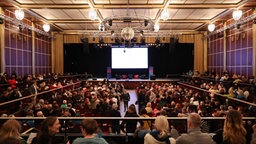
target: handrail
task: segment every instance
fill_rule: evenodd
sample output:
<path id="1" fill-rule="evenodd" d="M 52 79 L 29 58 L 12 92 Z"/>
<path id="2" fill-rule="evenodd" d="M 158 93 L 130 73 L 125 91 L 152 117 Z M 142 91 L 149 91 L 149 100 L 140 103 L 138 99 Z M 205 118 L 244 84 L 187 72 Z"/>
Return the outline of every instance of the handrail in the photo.
<path id="1" fill-rule="evenodd" d="M 155 117 L 58 117 L 59 120 L 80 120 L 87 119 L 104 120 L 154 120 L 157 118 Z M 47 118 L 45 117 L 0 117 L 0 120 L 16 119 L 17 120 L 43 120 Z M 202 117 L 202 120 L 225 120 L 225 117 Z M 168 120 L 187 120 L 187 117 L 167 117 Z M 256 120 L 256 117 L 244 117 L 241 119 L 248 120 Z"/>
<path id="2" fill-rule="evenodd" d="M 61 88 L 57 88 L 50 90 L 41 92 L 36 94 L 32 94 L 24 97 L 13 100 L 8 101 L 6 102 L 0 103 L 0 107 L 4 105 L 18 101 L 25 99 L 32 98 L 30 97 L 35 97 L 35 96 L 47 93 L 61 89 L 63 89 L 63 88 L 78 84 L 82 83 L 81 82 L 80 80 L 79 82 L 67 85 L 66 85 Z"/>
<path id="3" fill-rule="evenodd" d="M 178 82 L 178 84 L 187 86 L 188 87 L 189 87 L 199 90 L 206 92 L 213 93 L 216 95 L 229 99 L 237 101 L 243 103 L 253 106 L 256 106 L 256 104 L 245 101 L 238 99 L 230 97 L 228 97 L 224 95 L 218 93 L 212 92 L 211 92 L 208 90 L 202 89 L 195 86 L 190 85 L 182 82 Z"/>

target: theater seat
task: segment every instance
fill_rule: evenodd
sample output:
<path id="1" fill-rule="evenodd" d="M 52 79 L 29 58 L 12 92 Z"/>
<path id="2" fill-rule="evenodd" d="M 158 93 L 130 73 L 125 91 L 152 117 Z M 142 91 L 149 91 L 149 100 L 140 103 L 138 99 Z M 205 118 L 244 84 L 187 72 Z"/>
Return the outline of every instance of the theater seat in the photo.
<path id="1" fill-rule="evenodd" d="M 134 75 L 134 79 L 139 79 L 139 75 Z"/>
<path id="2" fill-rule="evenodd" d="M 122 79 L 126 79 L 127 77 L 127 75 L 122 75 Z"/>

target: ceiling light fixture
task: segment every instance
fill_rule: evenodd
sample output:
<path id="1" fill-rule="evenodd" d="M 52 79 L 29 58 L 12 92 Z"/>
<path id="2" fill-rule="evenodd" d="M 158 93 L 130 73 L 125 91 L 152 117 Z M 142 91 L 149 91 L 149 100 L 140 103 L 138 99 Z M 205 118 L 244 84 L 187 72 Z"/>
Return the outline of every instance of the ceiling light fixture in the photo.
<path id="1" fill-rule="evenodd" d="M 234 20 L 239 20 L 242 16 L 242 10 L 235 9 L 237 10 L 233 11 L 233 14 L 232 15 Z"/>
<path id="2" fill-rule="evenodd" d="M 122 29 L 121 33 L 121 37 L 125 40 L 131 40 L 134 36 L 134 30 L 130 27 L 126 27 Z"/>
<path id="3" fill-rule="evenodd" d="M 50 25 L 46 23 L 43 25 L 43 29 L 45 32 L 49 32 L 50 28 Z"/>
<path id="4" fill-rule="evenodd" d="M 24 18 L 24 12 L 22 10 L 18 9 L 19 10 L 15 10 L 15 15 L 16 19 L 21 20 Z"/>
<path id="5" fill-rule="evenodd" d="M 212 23 L 208 25 L 208 30 L 211 32 L 213 32 L 215 28 L 215 24 Z"/>

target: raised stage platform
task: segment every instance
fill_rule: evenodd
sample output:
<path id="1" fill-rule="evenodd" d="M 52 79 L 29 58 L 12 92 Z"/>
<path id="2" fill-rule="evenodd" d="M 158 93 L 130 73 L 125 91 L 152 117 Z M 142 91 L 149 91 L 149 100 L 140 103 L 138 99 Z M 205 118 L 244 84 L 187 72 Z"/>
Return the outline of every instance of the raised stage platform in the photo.
<path id="1" fill-rule="evenodd" d="M 126 89 L 134 89 L 139 86 L 140 83 L 143 82 L 149 82 L 162 83 L 177 82 L 181 80 L 177 78 L 158 78 L 154 80 L 146 79 L 119 79 L 111 78 L 113 79 L 108 79 L 109 82 L 120 82 L 124 85 Z M 101 78 L 92 78 L 88 79 L 90 82 L 94 82 L 96 83 L 105 81 L 107 79 Z"/>
<path id="2" fill-rule="evenodd" d="M 159 82 L 157 81 L 164 82 L 176 81 L 180 81 L 180 79 L 178 78 L 156 78 L 155 80 L 145 79 L 122 79 L 110 78 L 112 79 L 107 79 L 112 82 L 113 81 L 127 82 L 131 81 L 132 82 L 141 82 L 146 81 L 150 81 L 154 82 L 152 81 Z M 106 79 L 102 78 L 90 78 L 87 80 L 92 81 L 103 81 Z"/>

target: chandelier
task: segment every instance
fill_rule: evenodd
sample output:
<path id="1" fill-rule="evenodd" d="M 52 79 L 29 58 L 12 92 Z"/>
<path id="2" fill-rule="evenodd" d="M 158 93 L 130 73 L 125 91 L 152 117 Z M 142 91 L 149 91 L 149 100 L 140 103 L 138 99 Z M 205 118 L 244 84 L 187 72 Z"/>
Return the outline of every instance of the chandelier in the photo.
<path id="1" fill-rule="evenodd" d="M 45 32 L 49 32 L 50 28 L 50 25 L 46 23 L 43 25 L 43 29 Z"/>
<path id="2" fill-rule="evenodd" d="M 208 29 L 210 32 L 214 31 L 215 27 L 216 26 L 212 23 L 208 25 Z"/>
<path id="3" fill-rule="evenodd" d="M 242 10 L 235 9 L 237 10 L 233 11 L 233 14 L 232 15 L 234 20 L 239 20 L 242 16 Z"/>
<path id="4" fill-rule="evenodd" d="M 126 27 L 122 29 L 121 33 L 121 37 L 125 40 L 131 40 L 134 36 L 134 30 L 130 27 Z"/>
<path id="5" fill-rule="evenodd" d="M 24 17 L 24 12 L 23 11 L 19 9 L 20 10 L 15 10 L 15 16 L 18 20 L 22 20 Z"/>

